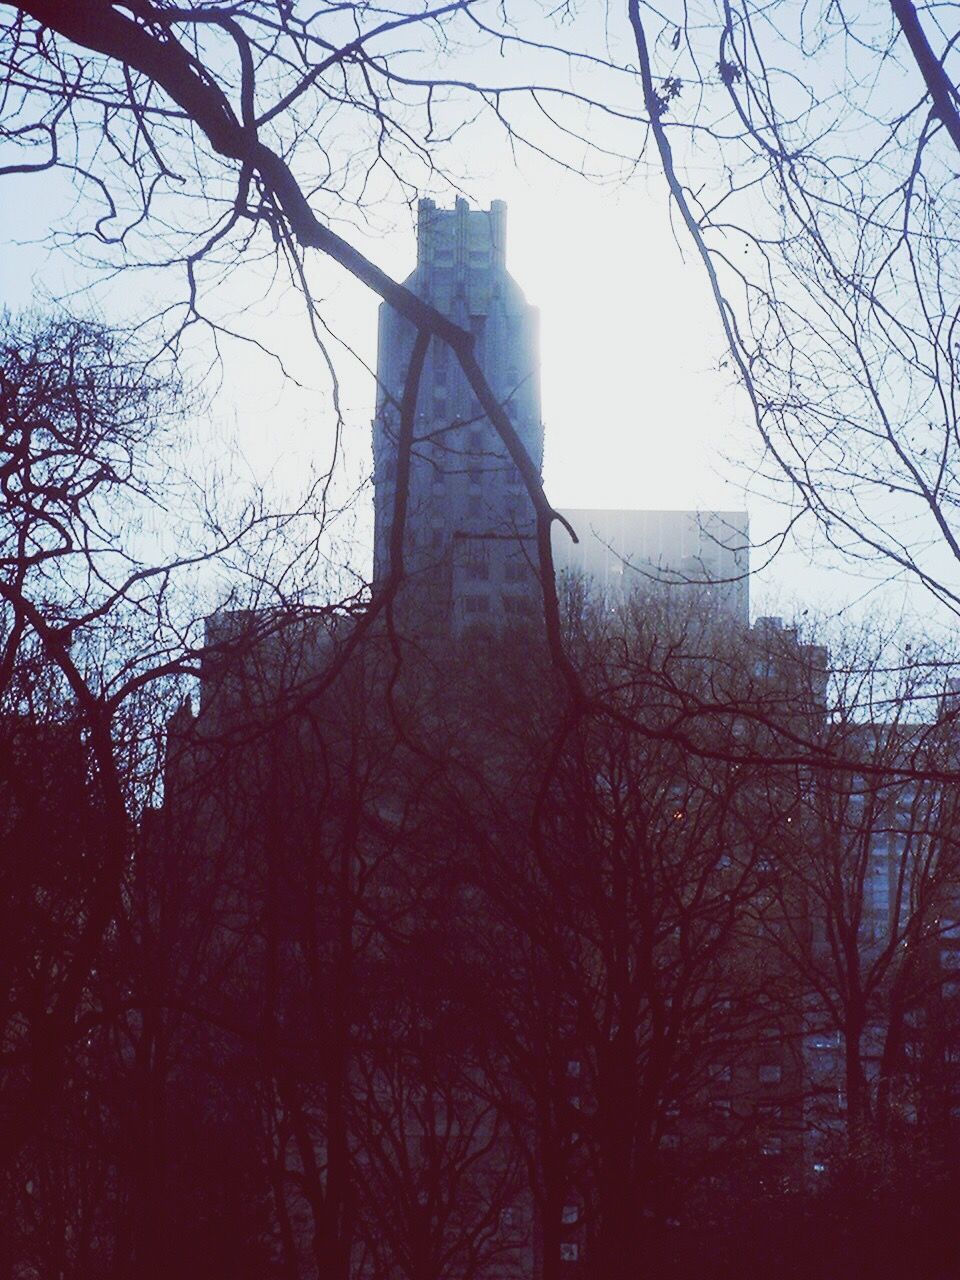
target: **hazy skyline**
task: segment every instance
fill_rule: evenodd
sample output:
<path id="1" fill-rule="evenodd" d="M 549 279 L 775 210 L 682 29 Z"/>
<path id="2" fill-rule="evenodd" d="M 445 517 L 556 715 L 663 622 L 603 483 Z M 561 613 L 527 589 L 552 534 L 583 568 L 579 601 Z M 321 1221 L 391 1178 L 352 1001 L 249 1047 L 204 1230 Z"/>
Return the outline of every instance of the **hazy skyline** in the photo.
<path id="1" fill-rule="evenodd" d="M 757 550 L 752 557 L 754 611 L 813 607 L 828 614 L 867 607 L 897 614 L 908 599 L 923 617 L 934 616 L 933 604 L 918 588 L 907 593 L 881 561 L 874 583 L 856 566 L 844 566 L 820 539 L 785 546 L 768 565 L 767 543 L 787 521 L 787 514 L 751 476 L 758 454 L 746 397 L 735 381 L 701 266 L 674 225 L 661 175 L 638 172 L 625 181 L 592 181 L 531 153 L 515 165 L 493 124 L 477 126 L 488 147 L 474 149 L 476 175 L 462 183 L 463 194 L 476 206 L 500 197 L 508 204 L 508 267 L 540 314 L 543 408 L 546 433 L 544 473 L 548 495 L 558 507 L 626 507 L 642 509 L 748 509 Z M 223 371 L 211 414 L 218 440 L 235 438 L 251 476 L 298 479 L 306 466 L 325 467 L 331 452 L 334 420 L 328 373 L 309 331 L 300 294 L 268 282 L 263 271 L 252 264 L 217 290 L 216 314 L 227 323 L 242 316 L 251 335 L 279 354 L 295 380 L 282 378 L 274 362 L 242 343 L 222 345 Z M 66 220 L 75 196 L 59 173 L 7 180 L 11 197 L 0 212 L 0 233 L 8 246 L 0 270 L 5 304 L 15 309 L 59 296 L 80 312 L 93 305 L 107 319 L 138 319 L 151 293 L 158 306 L 179 288 L 181 277 L 146 270 L 135 277 L 148 287 L 132 294 L 127 279 L 91 285 L 93 273 L 29 241 L 39 233 L 33 211 L 40 203 L 53 210 L 55 226 Z M 329 261 L 314 258 L 312 285 L 335 337 L 331 342 L 347 430 L 343 437 L 343 492 L 369 474 L 378 299 Z M 415 204 L 385 206 L 376 227 L 349 229 L 350 239 L 397 278 L 404 278 L 415 260 Z M 372 544 L 372 490 L 356 511 L 357 571 L 364 573 Z M 211 422 L 198 422 L 197 443 L 203 456 Z M 438 184 L 430 193 L 450 205 L 456 192 Z"/>

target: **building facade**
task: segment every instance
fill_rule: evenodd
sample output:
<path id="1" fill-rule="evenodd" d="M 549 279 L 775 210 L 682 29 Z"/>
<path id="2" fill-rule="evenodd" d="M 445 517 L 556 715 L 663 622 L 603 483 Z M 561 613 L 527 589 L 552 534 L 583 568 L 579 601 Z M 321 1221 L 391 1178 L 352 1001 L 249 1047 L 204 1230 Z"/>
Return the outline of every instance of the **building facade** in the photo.
<path id="1" fill-rule="evenodd" d="M 406 601 L 415 605 L 419 626 L 459 627 L 472 622 L 494 624 L 526 610 L 532 597 L 533 509 L 519 474 L 470 388 L 451 349 L 435 339 L 428 352 L 417 401 L 405 537 Z M 474 210 L 461 198 L 452 209 L 442 209 L 426 198 L 419 205 L 416 267 L 404 285 L 473 335 L 477 360 L 539 471 L 542 464 L 543 440 L 540 399 L 537 314 L 506 269 L 506 205 L 494 200 L 488 210 Z M 378 397 L 373 429 L 375 512 L 374 582 L 381 582 L 389 570 L 389 544 L 396 497 L 399 409 L 415 336 L 413 326 L 385 303 L 380 308 L 377 363 Z"/>
<path id="2" fill-rule="evenodd" d="M 563 509 L 562 513 L 580 538 L 574 544 L 565 530 L 555 525 L 553 541 L 554 562 L 558 572 L 585 576 L 606 593 L 618 596 L 636 591 L 659 593 L 669 589 L 679 603 L 692 599 L 711 612 L 714 608 L 745 629 L 749 623 L 749 523 L 746 511 L 598 509 Z"/>

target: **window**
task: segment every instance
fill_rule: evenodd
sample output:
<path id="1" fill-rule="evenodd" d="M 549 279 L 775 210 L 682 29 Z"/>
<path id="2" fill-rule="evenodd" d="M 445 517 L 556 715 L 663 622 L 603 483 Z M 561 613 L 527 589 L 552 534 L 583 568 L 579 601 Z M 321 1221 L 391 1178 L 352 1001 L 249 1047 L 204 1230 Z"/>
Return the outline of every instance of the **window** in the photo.
<path id="1" fill-rule="evenodd" d="M 708 1068 L 710 1079 L 715 1083 L 730 1083 L 732 1076 L 732 1068 L 728 1065 L 723 1065 L 713 1064 Z"/>
<path id="2" fill-rule="evenodd" d="M 507 1207 L 502 1210 L 500 1214 L 500 1224 L 502 1228 L 514 1228 L 518 1223 L 518 1214 L 516 1209 L 512 1207 Z"/>
<path id="3" fill-rule="evenodd" d="M 525 562 L 516 558 L 507 561 L 505 568 L 505 580 L 509 583 L 517 583 L 525 580 L 528 575 L 528 568 Z"/>
<path id="4" fill-rule="evenodd" d="M 758 1076 L 761 1083 L 769 1084 L 780 1083 L 782 1076 L 782 1070 L 779 1064 L 764 1064 L 759 1067 Z"/>
<path id="5" fill-rule="evenodd" d="M 811 1050 L 817 1052 L 829 1052 L 836 1046 L 836 1037 L 832 1034 L 818 1034 L 809 1037 L 808 1043 Z"/>
<path id="6" fill-rule="evenodd" d="M 578 1261 L 579 1255 L 579 1247 L 577 1243 L 565 1242 L 560 1244 L 560 1255 L 561 1261 L 568 1262 L 574 1262 Z"/>
<path id="7" fill-rule="evenodd" d="M 483 511 L 483 502 L 481 496 L 472 496 L 468 498 L 467 511 L 468 516 L 474 518 L 482 517 Z"/>
<path id="8" fill-rule="evenodd" d="M 479 487 L 481 483 L 482 471 L 481 467 L 469 467 L 468 472 L 469 482 L 472 487 Z"/>
<path id="9" fill-rule="evenodd" d="M 468 595 L 464 597 L 464 611 L 468 614 L 485 614 L 489 612 L 490 604 L 489 597 L 482 595 Z"/>
<path id="10" fill-rule="evenodd" d="M 485 560 L 478 558 L 472 558 L 467 561 L 465 568 L 467 579 L 473 581 L 485 581 L 489 579 L 489 565 Z"/>
<path id="11" fill-rule="evenodd" d="M 572 1078 L 579 1078 L 581 1074 L 581 1062 L 578 1060 L 570 1060 L 567 1064 L 567 1075 Z"/>
<path id="12" fill-rule="evenodd" d="M 563 1225 L 573 1225 L 577 1223 L 579 1216 L 579 1207 L 575 1204 L 565 1204 L 562 1209 L 561 1220 Z"/>
<path id="13" fill-rule="evenodd" d="M 679 1137 L 675 1134 L 666 1134 L 661 1137 L 660 1142 L 661 1148 L 665 1150 L 677 1150 L 679 1147 Z"/>
<path id="14" fill-rule="evenodd" d="M 765 1156 L 779 1156 L 782 1152 L 782 1139 L 778 1136 L 769 1136 L 763 1139 L 761 1146 L 761 1153 Z"/>
<path id="15" fill-rule="evenodd" d="M 441 550 L 444 540 L 444 532 L 442 528 L 433 528 L 431 531 L 431 547 L 435 550 Z"/>
<path id="16" fill-rule="evenodd" d="M 712 1107 L 714 1114 L 721 1118 L 728 1118 L 731 1114 L 732 1107 L 730 1099 L 715 1099 L 712 1103 Z"/>

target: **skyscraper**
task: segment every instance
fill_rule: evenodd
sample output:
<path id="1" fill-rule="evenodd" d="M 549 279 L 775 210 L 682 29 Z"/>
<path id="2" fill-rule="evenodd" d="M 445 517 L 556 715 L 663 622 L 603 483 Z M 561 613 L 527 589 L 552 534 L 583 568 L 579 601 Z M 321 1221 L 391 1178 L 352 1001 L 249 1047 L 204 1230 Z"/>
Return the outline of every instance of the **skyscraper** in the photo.
<path id="1" fill-rule="evenodd" d="M 532 597 L 533 509 L 518 473 L 447 346 L 434 339 L 428 352 L 417 403 L 405 541 L 406 599 L 415 601 L 419 622 L 457 628 L 472 622 L 495 624 L 524 611 Z M 478 362 L 539 470 L 542 464 L 543 440 L 540 405 L 537 310 L 528 304 L 505 266 L 506 205 L 494 200 L 488 210 L 474 210 L 461 198 L 452 209 L 440 209 L 428 198 L 419 204 L 417 265 L 404 284 L 474 336 Z M 389 569 L 389 542 L 396 494 L 398 411 L 414 340 L 414 327 L 385 303 L 379 315 L 377 408 L 373 426 L 375 497 L 375 581 L 381 581 Z"/>

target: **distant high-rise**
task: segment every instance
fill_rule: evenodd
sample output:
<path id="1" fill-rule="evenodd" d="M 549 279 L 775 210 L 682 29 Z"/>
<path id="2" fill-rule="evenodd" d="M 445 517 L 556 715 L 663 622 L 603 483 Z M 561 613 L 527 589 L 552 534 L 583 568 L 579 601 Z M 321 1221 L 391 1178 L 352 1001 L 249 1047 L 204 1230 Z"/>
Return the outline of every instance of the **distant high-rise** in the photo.
<path id="1" fill-rule="evenodd" d="M 607 593 L 620 594 L 635 591 L 657 593 L 672 588 L 672 599 L 694 599 L 700 608 L 713 606 L 741 627 L 749 624 L 749 520 L 745 511 L 596 510 L 568 509 L 561 511 L 579 535 L 575 545 L 563 529 L 555 525 L 552 535 L 556 570 L 585 576 Z"/>
<path id="2" fill-rule="evenodd" d="M 433 340 L 427 357 L 417 404 L 404 553 L 409 596 L 416 599 L 421 620 L 461 626 L 473 622 L 497 623 L 524 610 L 532 597 L 533 509 L 518 473 L 445 343 Z M 488 210 L 474 210 L 461 198 L 450 211 L 425 198 L 419 204 L 417 265 L 404 284 L 463 328 L 473 331 L 478 362 L 538 469 L 542 466 L 543 434 L 540 409 L 538 316 L 505 268 L 506 205 L 494 200 Z M 375 580 L 382 580 L 389 568 L 389 542 L 395 501 L 399 407 L 414 340 L 414 327 L 385 303 L 379 315 L 377 409 L 373 427 L 375 498 Z"/>

